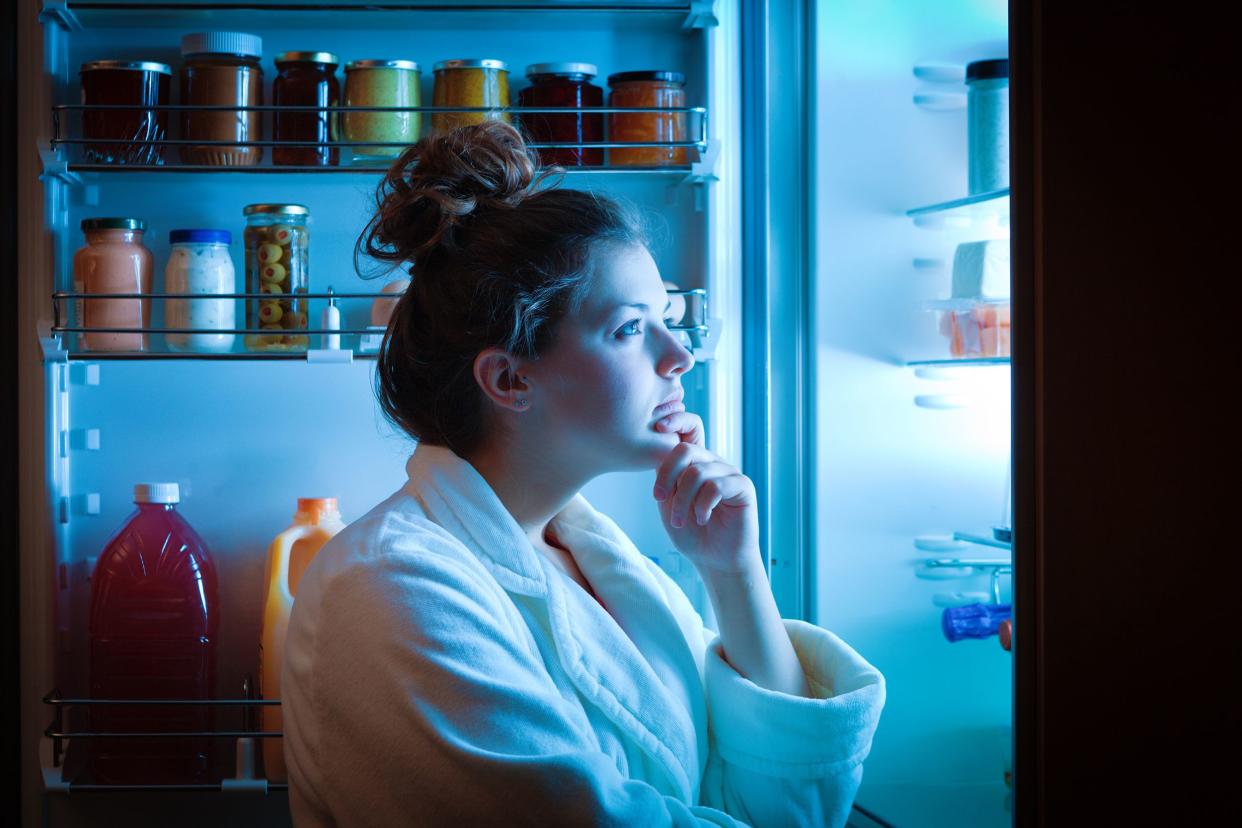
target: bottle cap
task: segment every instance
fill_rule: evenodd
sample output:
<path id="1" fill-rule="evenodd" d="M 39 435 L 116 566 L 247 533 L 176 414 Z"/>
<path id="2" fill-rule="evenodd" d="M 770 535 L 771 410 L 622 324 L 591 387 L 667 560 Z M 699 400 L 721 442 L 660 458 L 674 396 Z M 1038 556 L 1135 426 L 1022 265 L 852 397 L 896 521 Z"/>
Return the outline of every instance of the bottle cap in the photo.
<path id="1" fill-rule="evenodd" d="M 188 243 L 200 243 L 231 244 L 232 239 L 230 231 L 213 229 L 179 229 L 170 231 L 169 236 L 169 244 Z"/>
<path id="2" fill-rule="evenodd" d="M 584 75 L 588 78 L 594 78 L 598 73 L 597 65 L 586 63 L 566 62 L 558 63 L 542 63 L 527 65 L 525 74 L 528 78 L 537 75 Z"/>
<path id="3" fill-rule="evenodd" d="M 303 205 L 294 204 L 257 203 L 246 205 L 243 209 L 243 215 L 264 214 L 289 215 L 309 215 L 309 209 Z"/>
<path id="4" fill-rule="evenodd" d="M 80 73 L 96 70 L 115 70 L 148 71 L 160 74 L 171 75 L 172 71 L 168 65 L 156 62 L 146 61 L 106 60 L 98 60 L 81 64 Z"/>
<path id="5" fill-rule="evenodd" d="M 977 80 L 1009 78 L 1009 59 L 989 59 L 971 62 L 966 65 L 966 83 Z"/>
<path id="6" fill-rule="evenodd" d="M 466 69 L 473 68 L 494 69 L 507 71 L 507 63 L 494 59 L 454 59 L 441 61 L 434 64 L 433 71 L 438 72 L 447 69 Z"/>
<path id="7" fill-rule="evenodd" d="M 90 218 L 81 220 L 80 227 L 82 231 L 113 229 L 145 231 L 147 226 L 145 221 L 137 218 L 110 218 Z"/>
<path id="8" fill-rule="evenodd" d="M 262 39 L 257 35 L 239 32 L 212 31 L 184 34 L 181 39 L 181 56 L 204 54 L 224 54 L 260 58 L 262 54 Z"/>
<path id="9" fill-rule="evenodd" d="M 274 62 L 278 64 L 283 63 L 318 63 L 336 67 L 341 61 L 336 54 L 325 52 L 299 51 L 288 51 L 277 55 Z"/>
<path id="10" fill-rule="evenodd" d="M 346 64 L 345 71 L 360 69 L 396 69 L 420 71 L 419 64 L 415 61 L 400 59 L 370 59 L 366 60 L 354 60 Z"/>
<path id="11" fill-rule="evenodd" d="M 297 498 L 297 511 L 299 515 L 305 515 L 316 523 L 326 514 L 338 513 L 337 497 L 322 497 L 320 498 Z"/>
<path id="12" fill-rule="evenodd" d="M 607 82 L 609 86 L 619 83 L 638 81 L 657 82 L 680 84 L 685 84 L 685 73 L 669 71 L 645 70 L 647 71 L 631 71 L 612 74 L 608 78 Z"/>
<path id="13" fill-rule="evenodd" d="M 174 482 L 165 483 L 141 483 L 134 486 L 133 494 L 134 502 L 141 503 L 174 504 L 179 503 L 179 484 Z"/>

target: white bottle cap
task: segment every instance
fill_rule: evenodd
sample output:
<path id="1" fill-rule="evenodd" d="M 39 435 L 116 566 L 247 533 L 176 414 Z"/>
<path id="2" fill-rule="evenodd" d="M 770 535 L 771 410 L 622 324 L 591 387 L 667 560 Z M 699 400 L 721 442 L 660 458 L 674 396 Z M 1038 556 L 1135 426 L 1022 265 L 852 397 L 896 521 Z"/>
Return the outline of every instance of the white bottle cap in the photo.
<path id="1" fill-rule="evenodd" d="M 173 482 L 169 483 L 142 483 L 134 485 L 134 503 L 177 504 L 180 500 L 178 483 Z"/>

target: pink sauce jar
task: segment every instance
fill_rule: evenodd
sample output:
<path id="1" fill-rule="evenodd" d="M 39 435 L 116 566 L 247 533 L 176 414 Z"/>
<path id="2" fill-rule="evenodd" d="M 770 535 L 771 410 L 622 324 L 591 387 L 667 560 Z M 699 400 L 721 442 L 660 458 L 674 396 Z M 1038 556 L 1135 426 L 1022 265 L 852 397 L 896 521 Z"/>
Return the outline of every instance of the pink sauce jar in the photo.
<path id="1" fill-rule="evenodd" d="M 74 292 L 88 294 L 119 294 L 150 293 L 152 288 L 153 255 L 141 242 L 147 225 L 144 220 L 131 218 L 91 218 L 80 223 L 87 243 L 74 255 L 73 268 Z M 79 328 L 148 328 L 150 323 L 150 300 L 145 298 L 124 299 L 81 299 L 76 302 L 75 323 Z M 80 346 L 87 351 L 145 351 L 148 347 L 147 333 L 92 331 L 81 334 Z"/>

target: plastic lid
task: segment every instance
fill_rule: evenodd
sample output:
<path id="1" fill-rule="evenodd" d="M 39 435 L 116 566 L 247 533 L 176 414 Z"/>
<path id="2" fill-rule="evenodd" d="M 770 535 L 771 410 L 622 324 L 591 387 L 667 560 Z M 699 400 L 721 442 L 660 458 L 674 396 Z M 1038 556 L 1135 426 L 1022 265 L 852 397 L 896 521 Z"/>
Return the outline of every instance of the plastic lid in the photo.
<path id="1" fill-rule="evenodd" d="M 179 484 L 174 482 L 166 483 L 141 483 L 134 486 L 133 494 L 134 502 L 139 503 L 174 504 L 179 503 Z"/>
<path id="2" fill-rule="evenodd" d="M 338 513 L 337 497 L 323 497 L 321 498 L 297 498 L 297 513 L 309 516 L 313 520 L 318 522 L 324 514 Z"/>
<path id="3" fill-rule="evenodd" d="M 198 243 L 231 244 L 232 239 L 230 231 L 214 229 L 179 229 L 170 231 L 169 236 L 169 244 L 192 243 Z"/>
<path id="4" fill-rule="evenodd" d="M 652 81 L 681 84 L 685 84 L 685 73 L 659 70 L 646 70 L 616 73 L 609 76 L 607 82 L 610 86 L 618 83 L 638 81 Z"/>
<path id="5" fill-rule="evenodd" d="M 540 63 L 527 66 L 525 74 L 528 78 L 537 75 L 584 75 L 592 79 L 599 73 L 596 65 L 587 63 L 567 62 L 558 63 Z"/>
<path id="6" fill-rule="evenodd" d="M 328 64 L 336 67 L 340 62 L 339 57 L 333 53 L 306 51 L 290 51 L 277 54 L 274 63 L 303 62 Z"/>
<path id="7" fill-rule="evenodd" d="M 184 34 L 181 40 L 181 55 L 186 56 L 204 54 L 224 54 L 254 57 L 262 57 L 262 40 L 260 36 L 241 32 L 212 31 Z"/>
<path id="8" fill-rule="evenodd" d="M 132 230 L 145 231 L 147 226 L 145 221 L 137 218 L 119 218 L 110 217 L 106 218 L 91 218 L 81 220 L 80 228 L 84 231 L 110 229 Z"/>
<path id="9" fill-rule="evenodd" d="M 248 205 L 243 208 L 243 215 L 262 214 L 295 215 L 309 215 L 309 209 L 303 205 L 295 204 L 257 203 Z"/>
<path id="10" fill-rule="evenodd" d="M 457 59 L 437 62 L 433 67 L 433 71 L 437 72 L 446 69 L 457 69 L 480 68 L 495 69 L 507 71 L 507 64 L 502 61 L 494 59 Z"/>
<path id="11" fill-rule="evenodd" d="M 118 70 L 152 71 L 158 73 L 172 75 L 170 66 L 160 63 L 147 61 L 99 60 L 81 64 L 79 73 L 91 70 L 101 70 L 105 69 Z"/>
<path id="12" fill-rule="evenodd" d="M 391 60 L 376 59 L 372 60 L 354 60 L 345 65 L 345 71 L 364 68 L 387 68 L 420 71 L 420 67 L 418 63 L 410 60 L 396 59 Z"/>
<path id="13" fill-rule="evenodd" d="M 966 82 L 988 79 L 1009 78 L 1009 59 L 988 59 L 967 63 L 966 68 Z"/>

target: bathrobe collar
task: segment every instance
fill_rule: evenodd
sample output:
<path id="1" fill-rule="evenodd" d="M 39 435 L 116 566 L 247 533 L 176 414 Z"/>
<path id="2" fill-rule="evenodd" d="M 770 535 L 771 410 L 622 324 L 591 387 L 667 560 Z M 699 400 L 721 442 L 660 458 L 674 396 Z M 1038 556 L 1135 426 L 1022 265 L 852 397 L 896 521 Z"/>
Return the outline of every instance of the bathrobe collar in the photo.
<path id="1" fill-rule="evenodd" d="M 407 490 L 424 508 L 430 518 L 468 547 L 506 591 L 545 601 L 559 661 L 577 688 L 666 771 L 669 794 L 691 802 L 698 801 L 698 785 L 707 755 L 705 728 L 696 728 L 695 721 L 707 721 L 700 677 L 702 668 L 652 574 L 635 564 L 642 559 L 629 538 L 579 494 L 551 521 L 553 534 L 570 550 L 577 564 L 608 611 L 592 602 L 588 613 L 572 612 L 569 582 L 538 551 L 477 469 L 447 448 L 420 444 L 407 463 Z"/>

